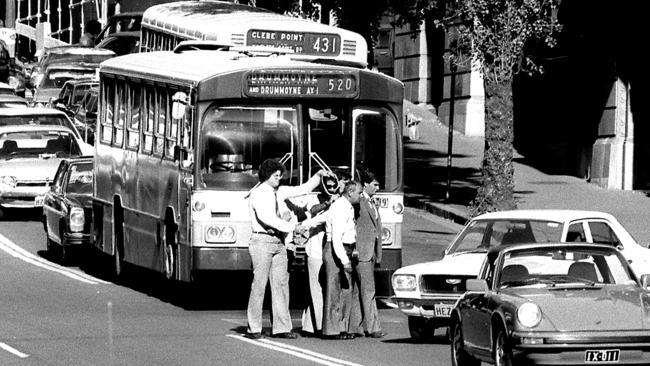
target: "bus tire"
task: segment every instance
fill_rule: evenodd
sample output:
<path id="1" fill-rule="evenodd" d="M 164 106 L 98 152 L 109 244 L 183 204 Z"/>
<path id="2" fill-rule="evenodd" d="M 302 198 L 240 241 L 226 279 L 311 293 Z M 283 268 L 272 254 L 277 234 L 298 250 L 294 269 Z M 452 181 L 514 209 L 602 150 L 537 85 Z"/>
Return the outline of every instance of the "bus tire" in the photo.
<path id="1" fill-rule="evenodd" d="M 121 213 L 118 208 L 115 208 L 113 224 L 113 240 L 114 244 L 113 265 L 113 275 L 116 280 L 121 279 L 124 275 L 124 234 L 123 221 Z"/>
<path id="2" fill-rule="evenodd" d="M 178 257 L 177 234 L 176 225 L 166 222 L 164 226 L 163 235 L 163 268 L 165 276 L 167 280 L 174 280 L 177 276 Z"/>

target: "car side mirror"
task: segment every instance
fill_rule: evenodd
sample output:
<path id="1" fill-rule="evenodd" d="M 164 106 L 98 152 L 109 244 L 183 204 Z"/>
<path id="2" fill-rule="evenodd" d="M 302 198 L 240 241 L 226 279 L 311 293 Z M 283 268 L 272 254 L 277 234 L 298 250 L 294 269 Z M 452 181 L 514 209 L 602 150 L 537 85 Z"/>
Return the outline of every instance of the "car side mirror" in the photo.
<path id="1" fill-rule="evenodd" d="M 468 279 L 466 283 L 466 290 L 469 291 L 480 292 L 484 292 L 488 291 L 488 288 L 487 281 L 480 279 Z"/>
<path id="2" fill-rule="evenodd" d="M 641 287 L 646 290 L 650 290 L 650 274 L 644 274 L 640 276 Z"/>

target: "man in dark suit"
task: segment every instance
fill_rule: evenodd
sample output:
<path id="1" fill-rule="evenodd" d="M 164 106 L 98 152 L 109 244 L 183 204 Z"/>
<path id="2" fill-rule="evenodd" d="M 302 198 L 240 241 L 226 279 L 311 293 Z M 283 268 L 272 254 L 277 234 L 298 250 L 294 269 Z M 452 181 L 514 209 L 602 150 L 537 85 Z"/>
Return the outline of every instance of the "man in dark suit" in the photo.
<path id="1" fill-rule="evenodd" d="M 361 333 L 364 329 L 367 336 L 379 339 L 385 335 L 381 330 L 378 311 L 376 306 L 375 291 L 374 268 L 381 263 L 382 255 L 382 226 L 379 212 L 372 199 L 379 188 L 379 183 L 374 173 L 368 170 L 364 170 L 360 173 L 360 178 L 363 188 L 359 203 L 358 216 L 356 226 L 357 236 L 356 251 L 358 255 L 357 260 L 352 262 L 357 284 L 354 290 L 359 292 L 361 311 L 352 311 L 351 327 L 353 333 Z"/>

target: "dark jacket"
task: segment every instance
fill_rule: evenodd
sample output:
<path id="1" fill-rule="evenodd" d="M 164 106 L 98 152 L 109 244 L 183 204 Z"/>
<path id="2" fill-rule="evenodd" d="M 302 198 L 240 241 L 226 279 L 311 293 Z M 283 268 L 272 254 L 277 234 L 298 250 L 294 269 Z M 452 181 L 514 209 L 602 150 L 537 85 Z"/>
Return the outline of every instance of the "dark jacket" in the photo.
<path id="1" fill-rule="evenodd" d="M 356 224 L 357 238 L 356 248 L 359 254 L 359 261 L 369 261 L 374 258 L 376 263 L 380 263 L 382 258 L 382 247 L 381 243 L 382 231 L 381 217 L 375 219 L 370 206 L 372 203 L 368 201 L 363 194 L 359 203 L 357 222 Z"/>

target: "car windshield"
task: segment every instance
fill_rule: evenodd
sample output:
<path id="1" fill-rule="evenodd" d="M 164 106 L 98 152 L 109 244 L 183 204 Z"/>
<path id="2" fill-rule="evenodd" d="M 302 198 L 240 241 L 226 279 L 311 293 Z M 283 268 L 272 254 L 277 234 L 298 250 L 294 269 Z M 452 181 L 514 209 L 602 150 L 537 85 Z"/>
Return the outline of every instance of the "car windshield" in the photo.
<path id="1" fill-rule="evenodd" d="M 62 88 L 66 81 L 73 79 L 89 79 L 94 77 L 95 73 L 94 69 L 89 69 L 87 70 L 52 70 L 49 72 L 47 72 L 40 85 L 39 88 Z"/>
<path id="2" fill-rule="evenodd" d="M 596 287 L 604 285 L 637 285 L 636 281 L 628 267 L 627 263 L 618 252 L 610 248 L 604 249 L 566 246 L 562 247 L 537 248 L 533 247 L 514 251 L 505 254 L 500 271 L 496 271 L 499 288 L 527 286 L 546 286 L 564 288 L 568 286 L 589 287 Z"/>
<path id="3" fill-rule="evenodd" d="M 474 220 L 467 225 L 452 244 L 448 250 L 448 254 L 452 254 L 464 252 L 486 252 L 489 248 L 502 245 L 526 243 L 536 243 L 559 242 L 561 238 L 563 227 L 561 223 L 552 221 L 517 219 L 492 219 L 488 220 L 482 219 L 480 220 Z"/>
<path id="4" fill-rule="evenodd" d="M 24 131 L 10 132 L 0 135 L 0 159 L 8 160 L 16 158 L 34 157 L 35 156 L 46 158 L 54 156 L 59 157 L 73 157 L 80 156 L 81 152 L 80 148 L 72 134 L 66 131 L 32 130 Z"/>
<path id="5" fill-rule="evenodd" d="M 93 173 L 92 171 L 93 167 L 92 163 L 84 163 L 82 164 L 75 164 L 70 167 L 70 172 L 68 178 L 68 182 L 66 188 L 66 193 L 81 194 L 92 194 Z"/>

